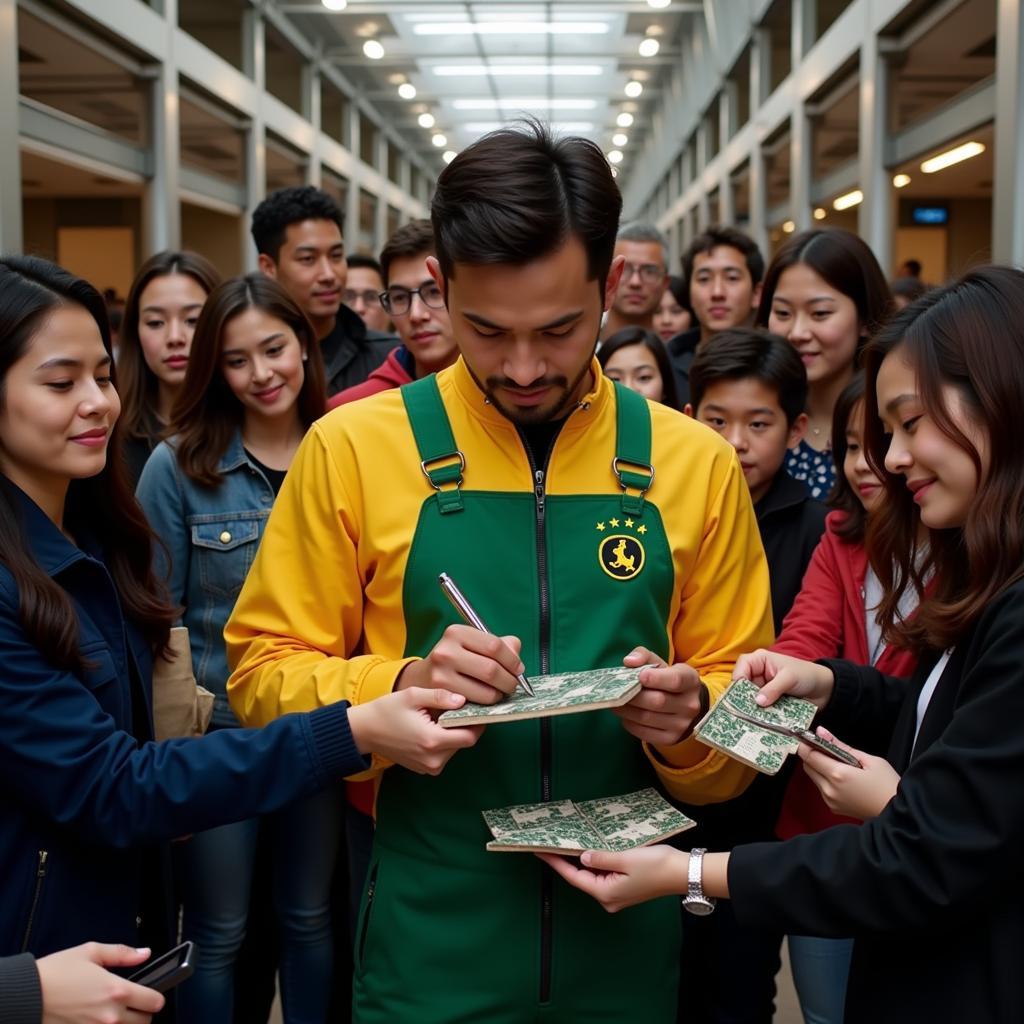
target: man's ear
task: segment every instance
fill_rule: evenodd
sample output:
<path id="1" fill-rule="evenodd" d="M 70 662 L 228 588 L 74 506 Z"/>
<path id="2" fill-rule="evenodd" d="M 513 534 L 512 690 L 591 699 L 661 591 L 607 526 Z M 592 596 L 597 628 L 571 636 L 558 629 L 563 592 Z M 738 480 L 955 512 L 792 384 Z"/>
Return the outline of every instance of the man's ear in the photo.
<path id="1" fill-rule="evenodd" d="M 756 313 L 760 303 L 763 282 L 759 282 L 753 287 L 751 298 L 751 309 Z"/>
<path id="2" fill-rule="evenodd" d="M 427 271 L 444 296 L 446 308 L 448 299 L 448 286 L 438 260 L 435 256 L 431 255 L 426 257 L 425 263 Z"/>
<path id="3" fill-rule="evenodd" d="M 613 259 L 605 285 L 603 311 L 608 311 L 611 307 L 618 288 L 619 286 L 625 262 L 625 256 L 620 254 Z"/>
<path id="4" fill-rule="evenodd" d="M 795 448 L 803 439 L 807 430 L 809 419 L 806 413 L 800 413 L 793 421 L 790 425 L 787 437 L 787 448 Z"/>
<path id="5" fill-rule="evenodd" d="M 684 414 L 692 418 L 696 418 L 696 414 L 694 409 L 691 403 L 685 403 L 683 410 Z"/>
<path id="6" fill-rule="evenodd" d="M 263 275 L 275 280 L 277 279 L 277 269 L 276 262 L 267 254 L 261 252 L 258 256 L 258 268 Z"/>

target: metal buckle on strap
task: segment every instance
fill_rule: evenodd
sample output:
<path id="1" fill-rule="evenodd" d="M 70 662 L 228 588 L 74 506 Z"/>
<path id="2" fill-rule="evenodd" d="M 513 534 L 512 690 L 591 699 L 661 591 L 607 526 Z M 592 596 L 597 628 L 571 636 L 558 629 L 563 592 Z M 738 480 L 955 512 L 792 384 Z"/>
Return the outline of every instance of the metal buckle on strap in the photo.
<path id="1" fill-rule="evenodd" d="M 442 492 L 442 484 L 452 483 L 457 488 L 462 484 L 466 463 L 465 457 L 460 449 L 452 453 L 438 457 L 434 459 L 421 461 L 421 469 L 430 484 L 436 491 Z M 458 469 L 456 475 L 454 463 L 439 466 L 436 470 L 431 470 L 427 467 L 446 462 L 457 457 L 458 461 Z M 433 474 L 444 474 L 438 483 L 435 479 Z"/>
<path id="2" fill-rule="evenodd" d="M 630 488 L 638 491 L 642 497 L 654 483 L 655 471 L 653 465 L 641 463 L 634 463 L 616 456 L 612 461 L 612 469 L 624 491 Z M 624 471 L 620 469 L 620 463 L 627 466 L 634 466 L 639 469 L 646 470 L 646 481 L 640 481 L 640 474 L 634 473 L 628 469 Z"/>

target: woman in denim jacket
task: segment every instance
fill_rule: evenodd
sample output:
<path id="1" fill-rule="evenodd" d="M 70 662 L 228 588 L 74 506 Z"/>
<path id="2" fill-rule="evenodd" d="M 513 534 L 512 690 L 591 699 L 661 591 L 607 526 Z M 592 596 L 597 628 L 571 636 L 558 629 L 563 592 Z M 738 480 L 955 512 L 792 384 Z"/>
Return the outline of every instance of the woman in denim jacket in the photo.
<path id="1" fill-rule="evenodd" d="M 454 750 L 475 741 L 472 729 L 446 730 L 434 724 L 422 709 L 459 706 L 463 699 L 441 691 L 402 691 L 352 709 L 341 702 L 301 715 L 287 715 L 261 729 L 220 730 L 205 737 L 153 741 L 151 678 L 153 659 L 164 651 L 175 614 L 151 568 L 153 537 L 128 485 L 104 301 L 92 286 L 50 263 L 31 257 L 0 258 L 0 666 L 0 879 L 0 957 L 26 952 L 38 957 L 91 940 L 164 949 L 170 940 L 162 868 L 168 839 L 273 812 L 367 767 L 370 749 L 417 772 L 437 773 Z M 153 1005 L 124 1001 L 116 1020 L 146 1021 Z"/>
<path id="2" fill-rule="evenodd" d="M 239 727 L 226 698 L 228 668 L 222 631 L 252 562 L 273 503 L 292 458 L 308 426 L 325 411 L 325 385 L 319 346 L 305 316 L 281 287 L 260 274 L 227 281 L 211 293 L 196 329 L 184 389 L 174 409 L 175 436 L 155 449 L 144 469 L 136 492 L 154 530 L 165 543 L 170 557 L 169 586 L 172 600 L 184 605 L 183 624 L 189 628 L 196 679 L 216 695 L 211 730 Z M 290 1024 L 321 1024 L 328 1011 L 333 955 L 330 914 L 330 884 L 343 826 L 343 792 L 335 786 L 286 808 L 262 825 L 271 832 L 274 907 L 281 935 L 280 975 L 285 1020 Z M 204 952 L 192 979 L 181 988 L 180 1001 L 186 1019 L 197 1024 L 232 1020 L 235 962 L 246 931 L 259 818 L 196 834 L 183 851 L 184 934 Z"/>

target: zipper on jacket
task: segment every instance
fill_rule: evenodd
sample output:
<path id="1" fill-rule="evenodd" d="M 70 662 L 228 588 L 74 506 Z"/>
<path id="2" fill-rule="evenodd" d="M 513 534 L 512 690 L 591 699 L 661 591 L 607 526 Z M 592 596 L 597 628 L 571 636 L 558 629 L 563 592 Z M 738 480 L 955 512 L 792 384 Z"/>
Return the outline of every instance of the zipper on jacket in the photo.
<path id="1" fill-rule="evenodd" d="M 21 951 L 27 953 L 35 916 L 41 894 L 42 888 L 47 871 L 48 851 L 39 849 L 36 874 L 33 896 Z"/>
<path id="2" fill-rule="evenodd" d="M 358 947 L 359 963 L 362 963 L 364 951 L 367 939 L 368 931 L 375 893 L 379 864 L 374 869 L 368 884 L 365 910 L 363 915 L 362 928 Z"/>

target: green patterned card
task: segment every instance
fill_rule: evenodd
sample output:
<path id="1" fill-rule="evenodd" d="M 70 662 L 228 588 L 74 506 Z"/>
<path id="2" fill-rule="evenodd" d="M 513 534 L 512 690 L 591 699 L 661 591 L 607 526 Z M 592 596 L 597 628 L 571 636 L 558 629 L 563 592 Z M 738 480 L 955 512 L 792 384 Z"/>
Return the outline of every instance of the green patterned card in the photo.
<path id="1" fill-rule="evenodd" d="M 520 687 L 506 699 L 495 705 L 466 704 L 459 709 L 442 713 L 437 722 L 444 727 L 458 727 L 477 724 L 492 724 L 503 721 L 515 721 L 617 707 L 630 701 L 640 691 L 639 668 L 618 667 L 558 674 L 534 676 L 529 680 L 535 695 L 531 697 Z"/>
<path id="2" fill-rule="evenodd" d="M 651 787 L 630 794 L 578 802 L 569 800 L 520 805 L 483 812 L 484 820 L 495 839 L 486 845 L 490 852 L 544 852 L 575 854 L 588 850 L 625 851 L 658 842 L 694 826 L 695 822 L 679 811 Z"/>
<path id="3" fill-rule="evenodd" d="M 747 714 L 767 722 L 805 729 L 809 728 L 817 710 L 813 702 L 785 695 L 769 707 L 762 707 L 754 700 L 759 688 L 748 679 L 735 680 L 695 728 L 694 735 L 700 741 L 715 748 L 765 774 L 774 775 L 780 770 L 787 756 L 797 750 L 799 743 L 798 739 L 771 732 L 738 718 L 729 711 L 730 704 Z"/>

